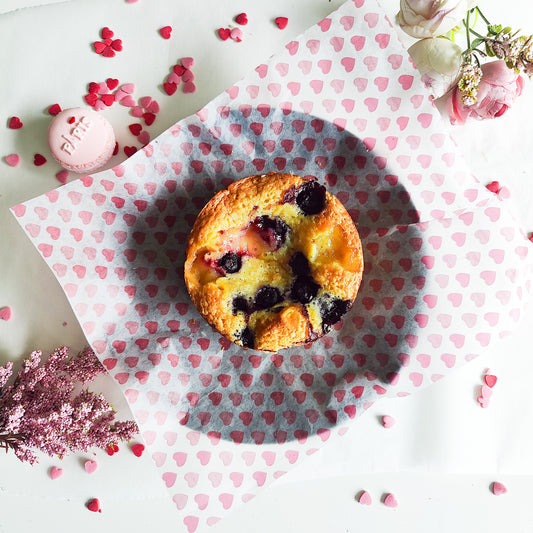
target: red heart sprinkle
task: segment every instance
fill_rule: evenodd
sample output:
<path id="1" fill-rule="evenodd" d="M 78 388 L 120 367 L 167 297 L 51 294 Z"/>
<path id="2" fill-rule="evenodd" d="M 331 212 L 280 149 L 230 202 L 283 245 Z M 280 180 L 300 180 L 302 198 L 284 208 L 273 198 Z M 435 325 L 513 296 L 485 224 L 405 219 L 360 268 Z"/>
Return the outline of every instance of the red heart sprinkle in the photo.
<path id="1" fill-rule="evenodd" d="M 493 181 L 485 186 L 490 191 L 494 193 L 497 193 L 500 189 L 501 188 L 499 182 L 497 181 Z"/>
<path id="2" fill-rule="evenodd" d="M 102 54 L 103 57 L 113 57 L 116 55 L 114 50 L 110 46 L 106 46 L 103 51 Z"/>
<path id="3" fill-rule="evenodd" d="M 86 95 L 85 94 L 84 98 L 87 104 L 91 106 L 91 107 L 95 105 L 95 104 L 98 99 L 97 95 L 94 93 L 90 93 Z"/>
<path id="4" fill-rule="evenodd" d="M 128 126 L 132 134 L 136 136 L 137 136 L 141 133 L 142 129 L 142 125 L 137 123 L 135 123 Z"/>
<path id="5" fill-rule="evenodd" d="M 489 374 L 487 374 L 484 376 L 484 380 L 488 387 L 493 388 L 497 381 L 497 376 Z"/>
<path id="6" fill-rule="evenodd" d="M 117 39 L 112 41 L 111 46 L 115 51 L 122 51 L 123 48 L 121 39 Z"/>
<path id="7" fill-rule="evenodd" d="M 101 31 L 101 37 L 104 39 L 112 38 L 114 36 L 114 32 L 107 27 L 104 27 Z"/>
<path id="8" fill-rule="evenodd" d="M 98 41 L 97 41 L 93 43 L 93 45 L 94 49 L 97 54 L 102 54 L 104 51 L 106 47 L 106 44 L 102 42 Z"/>
<path id="9" fill-rule="evenodd" d="M 129 157 L 136 153 L 137 152 L 137 148 L 134 146 L 125 146 L 124 149 L 124 153 Z"/>
<path id="10" fill-rule="evenodd" d="M 114 444 L 108 444 L 106 447 L 106 451 L 108 455 L 112 456 L 115 453 L 119 451 L 119 449 L 118 445 Z"/>
<path id="11" fill-rule="evenodd" d="M 98 83 L 94 82 L 90 82 L 89 85 L 88 91 L 90 94 L 95 93 L 97 93 L 99 90 L 100 86 Z"/>
<path id="12" fill-rule="evenodd" d="M 165 91 L 168 95 L 171 95 L 175 93 L 177 89 L 177 84 L 175 83 L 171 83 L 167 82 L 163 84 L 163 87 Z"/>
<path id="13" fill-rule="evenodd" d="M 279 28 L 280 29 L 285 29 L 288 23 L 288 18 L 286 17 L 277 17 L 275 20 L 275 22 Z"/>
<path id="14" fill-rule="evenodd" d="M 95 512 L 99 512 L 101 513 L 100 503 L 98 499 L 96 497 L 88 502 L 87 503 L 87 507 L 90 511 Z"/>
<path id="15" fill-rule="evenodd" d="M 171 37 L 172 27 L 170 26 L 166 26 L 159 29 L 160 36 L 161 35 L 164 39 L 168 39 Z"/>
<path id="16" fill-rule="evenodd" d="M 173 66 L 173 70 L 176 74 L 176 75 L 180 77 L 185 73 L 186 69 L 184 66 L 177 64 Z"/>
<path id="17" fill-rule="evenodd" d="M 37 152 L 34 156 L 34 164 L 35 166 L 39 166 L 44 165 L 47 161 L 47 159 L 42 155 L 38 153 Z"/>
<path id="18" fill-rule="evenodd" d="M 75 116 L 74 118 L 73 116 L 69 118 L 68 121 L 69 124 L 73 124 L 75 121 Z"/>
<path id="19" fill-rule="evenodd" d="M 241 25 L 246 25 L 248 22 L 247 14 L 243 12 L 243 13 L 238 14 L 235 18 L 235 22 Z"/>
<path id="20" fill-rule="evenodd" d="M 134 455 L 138 457 L 140 457 L 144 451 L 145 450 L 145 446 L 142 444 L 135 444 L 131 446 L 131 449 Z"/>
<path id="21" fill-rule="evenodd" d="M 65 184 L 67 181 L 69 174 L 67 170 L 61 170 L 56 174 L 56 178 L 60 183 Z"/>
<path id="22" fill-rule="evenodd" d="M 61 112 L 61 107 L 57 103 L 52 105 L 48 108 L 48 112 L 49 114 L 54 116 Z"/>
<path id="23" fill-rule="evenodd" d="M 230 37 L 231 30 L 228 28 L 222 28 L 222 27 L 218 29 L 218 34 L 220 38 L 224 41 L 228 40 Z"/>
<path id="24" fill-rule="evenodd" d="M 11 129 L 18 129 L 22 127 L 24 125 L 23 124 L 19 118 L 15 116 L 14 116 L 10 118 L 8 126 Z"/>
<path id="25" fill-rule="evenodd" d="M 106 84 L 109 89 L 109 90 L 113 90 L 118 86 L 119 82 L 119 80 L 117 79 L 110 78 L 106 79 Z"/>
<path id="26" fill-rule="evenodd" d="M 157 116 L 153 113 L 145 113 L 142 115 L 146 125 L 149 126 L 155 121 L 156 117 Z"/>
<path id="27" fill-rule="evenodd" d="M 107 46 L 110 46 L 112 44 L 113 40 L 114 39 L 108 38 L 104 40 L 104 44 Z"/>
<path id="28" fill-rule="evenodd" d="M 0 309 L 0 319 L 6 321 L 8 321 L 11 317 L 12 312 L 10 307 L 7 306 Z"/>
<path id="29" fill-rule="evenodd" d="M 115 143 L 115 149 L 114 147 L 113 153 L 112 155 L 114 156 L 118 154 L 119 148 L 118 142 Z"/>
<path id="30" fill-rule="evenodd" d="M 101 96 L 101 98 L 102 102 L 108 107 L 112 105 L 115 100 L 114 95 L 110 94 L 105 94 Z"/>

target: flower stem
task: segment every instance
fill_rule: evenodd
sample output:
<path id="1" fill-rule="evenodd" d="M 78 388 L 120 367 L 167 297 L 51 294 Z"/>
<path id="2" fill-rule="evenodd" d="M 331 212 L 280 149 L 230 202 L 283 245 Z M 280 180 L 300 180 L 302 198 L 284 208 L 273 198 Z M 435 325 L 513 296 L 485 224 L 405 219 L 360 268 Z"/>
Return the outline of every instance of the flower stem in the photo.
<path id="1" fill-rule="evenodd" d="M 481 17 L 487 25 L 491 25 L 491 24 L 488 19 L 487 19 L 479 8 L 480 7 L 476 7 L 475 9 L 476 11 Z"/>

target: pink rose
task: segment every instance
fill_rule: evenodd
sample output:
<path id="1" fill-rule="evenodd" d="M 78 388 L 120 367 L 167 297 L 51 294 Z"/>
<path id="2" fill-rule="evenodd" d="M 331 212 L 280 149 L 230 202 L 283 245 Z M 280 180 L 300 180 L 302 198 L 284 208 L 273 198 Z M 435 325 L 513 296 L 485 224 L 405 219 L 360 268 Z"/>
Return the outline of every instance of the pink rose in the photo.
<path id="1" fill-rule="evenodd" d="M 521 93 L 524 85 L 523 78 L 507 67 L 505 61 L 498 60 L 481 65 L 482 76 L 475 103 L 471 105 L 464 105 L 461 99 L 461 93 L 456 85 L 446 99 L 446 108 L 451 124 L 463 124 L 470 117 L 480 120 L 496 118 L 503 115 Z"/>

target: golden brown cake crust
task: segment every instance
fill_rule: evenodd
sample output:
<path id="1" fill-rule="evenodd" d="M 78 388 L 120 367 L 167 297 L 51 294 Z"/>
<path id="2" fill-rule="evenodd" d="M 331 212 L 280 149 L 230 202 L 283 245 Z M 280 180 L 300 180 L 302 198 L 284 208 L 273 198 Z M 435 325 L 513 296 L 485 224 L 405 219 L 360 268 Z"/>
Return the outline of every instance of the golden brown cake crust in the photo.
<path id="1" fill-rule="evenodd" d="M 316 182 L 292 174 L 270 173 L 248 177 L 234 183 L 214 196 L 198 215 L 190 235 L 185 266 L 185 281 L 192 300 L 202 316 L 223 335 L 240 345 L 266 351 L 273 351 L 311 341 L 323 335 L 351 306 L 360 285 L 363 267 L 362 249 L 356 227 L 340 201 Z M 294 263 L 296 254 L 300 262 Z"/>

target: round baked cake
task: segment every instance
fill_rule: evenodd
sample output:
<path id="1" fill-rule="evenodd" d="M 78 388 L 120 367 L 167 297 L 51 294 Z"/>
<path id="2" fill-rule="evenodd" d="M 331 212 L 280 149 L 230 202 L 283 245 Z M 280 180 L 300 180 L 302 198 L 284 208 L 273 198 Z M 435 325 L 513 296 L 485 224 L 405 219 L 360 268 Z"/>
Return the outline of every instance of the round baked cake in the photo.
<path id="1" fill-rule="evenodd" d="M 193 303 L 204 318 L 224 336 L 242 347 L 265 351 L 273 351 L 313 341 L 325 334 L 351 307 L 360 285 L 363 267 L 362 247 L 354 223 L 340 201 L 315 180 L 282 173 L 270 173 L 248 177 L 234 183 L 214 196 L 198 215 L 190 235 L 184 272 L 186 284 Z"/>

